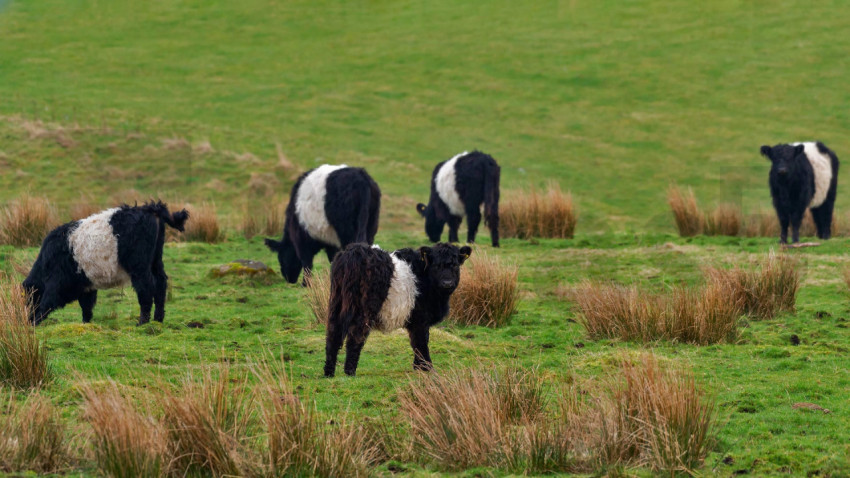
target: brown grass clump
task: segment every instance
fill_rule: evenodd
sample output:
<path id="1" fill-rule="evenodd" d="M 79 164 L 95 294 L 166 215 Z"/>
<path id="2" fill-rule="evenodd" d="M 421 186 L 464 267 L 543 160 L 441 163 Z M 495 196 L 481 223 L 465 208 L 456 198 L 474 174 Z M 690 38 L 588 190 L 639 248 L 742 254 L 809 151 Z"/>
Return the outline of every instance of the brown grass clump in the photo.
<path id="1" fill-rule="evenodd" d="M 378 438 L 371 432 L 363 427 L 350 424 L 344 417 L 333 422 L 326 422 L 321 419 L 315 409 L 302 403 L 295 394 L 287 375 L 282 371 L 274 371 L 267 365 L 262 365 L 254 369 L 261 385 L 257 388 L 264 430 L 268 440 L 268 450 L 264 457 L 264 475 L 273 477 L 302 476 L 339 477 L 343 476 L 366 477 L 382 454 Z"/>
<path id="2" fill-rule="evenodd" d="M 140 413 L 119 389 L 116 383 L 110 382 L 106 388 L 98 389 L 90 384 L 82 384 L 80 389 L 84 399 L 84 417 L 93 429 L 92 443 L 98 470 L 106 476 L 117 477 L 162 476 L 164 470 L 167 466 L 165 443 L 165 433 L 161 423 L 148 415 Z"/>
<path id="3" fill-rule="evenodd" d="M 743 216 L 740 208 L 733 204 L 725 203 L 719 205 L 712 211 L 706 212 L 704 224 L 706 235 L 711 235 L 738 236 L 743 222 Z"/>
<path id="4" fill-rule="evenodd" d="M 34 328 L 29 321 L 29 309 L 28 298 L 20 284 L 3 275 L 0 279 L 0 382 L 19 388 L 35 388 L 40 386 L 48 379 L 49 373 L 46 349 L 38 337 Z"/>
<path id="5" fill-rule="evenodd" d="M 692 189 L 688 188 L 687 193 L 683 193 L 679 187 L 675 186 L 671 186 L 668 190 L 668 203 L 672 210 L 677 228 L 680 236 L 685 237 L 691 237 L 702 233 L 705 226 L 705 218 L 698 206 Z"/>
<path id="6" fill-rule="evenodd" d="M 100 212 L 103 208 L 95 201 L 91 197 L 81 196 L 79 200 L 70 205 L 69 210 L 71 220 L 75 221 L 83 219 Z"/>
<path id="7" fill-rule="evenodd" d="M 23 247 L 31 247 L 40 245 L 42 241 L 51 230 L 58 225 L 55 210 L 46 198 L 24 195 L 12 202 L 0 212 L 0 243 Z"/>
<path id="8" fill-rule="evenodd" d="M 38 473 L 51 473 L 56 472 L 67 463 L 68 453 L 65 437 L 66 426 L 60 417 L 60 413 L 46 398 L 35 392 L 28 397 L 25 402 L 18 404 L 10 395 L 5 410 L 0 410 L 0 471 L 11 472 L 34 471 Z"/>
<path id="9" fill-rule="evenodd" d="M 760 211 L 747 216 L 744 222 L 744 227 L 741 233 L 746 237 L 779 237 L 779 223 L 775 213 Z"/>
<path id="10" fill-rule="evenodd" d="M 186 380 L 181 390 L 166 390 L 163 397 L 164 421 L 166 428 L 166 448 L 172 455 L 170 466 L 172 474 L 180 476 L 210 474 L 214 476 L 240 476 L 253 474 L 255 470 L 250 451 L 246 444 L 248 430 L 255 417 L 255 405 L 253 396 L 249 390 L 246 376 L 238 377 L 231 375 L 229 367 L 222 367 L 216 377 L 208 368 L 198 382 Z"/>
<path id="11" fill-rule="evenodd" d="M 554 183 L 549 185 L 546 193 L 542 194 L 535 190 L 525 193 L 514 193 L 509 200 L 500 205 L 500 232 L 503 237 L 514 237 L 525 239 L 533 237 L 554 238 L 573 238 L 574 232 L 578 218 L 571 194 L 562 192 L 559 185 Z"/>
<path id="12" fill-rule="evenodd" d="M 579 321 L 585 328 L 591 338 L 617 338 L 629 341 L 650 342 L 658 340 L 668 340 L 703 345 L 715 343 L 734 338 L 737 332 L 737 321 L 742 311 L 740 302 L 736 300 L 731 286 L 721 281 L 710 280 L 705 286 L 697 288 L 677 287 L 666 293 L 652 292 L 636 286 L 604 285 L 584 282 L 572 295 L 579 308 Z"/>
<path id="13" fill-rule="evenodd" d="M 323 326 L 327 325 L 330 290 L 330 271 L 327 269 L 323 270 L 312 270 L 310 275 L 305 278 L 307 285 L 305 289 L 305 294 L 307 302 L 314 316 L 315 324 Z"/>
<path id="14" fill-rule="evenodd" d="M 730 297 L 742 304 L 744 311 L 751 316 L 763 319 L 773 318 L 781 311 L 794 311 L 797 293 L 800 287 L 802 276 L 798 260 L 790 256 L 771 253 L 765 262 L 758 268 L 754 270 L 746 270 L 738 268 L 729 269 L 707 268 L 706 274 L 711 282 L 727 284 L 731 291 Z"/>
<path id="15" fill-rule="evenodd" d="M 218 243 L 224 239 L 224 234 L 220 227 L 218 218 L 214 204 L 204 202 L 199 206 L 186 205 L 186 208 L 190 214 L 189 220 L 186 222 L 185 231 L 177 236 L 184 240 L 190 242 Z M 180 210 L 178 206 L 175 210 Z"/>
<path id="16" fill-rule="evenodd" d="M 465 325 L 478 325 L 492 327 L 500 327 L 508 324 L 511 316 L 516 310 L 519 299 L 518 283 L 518 267 L 514 265 L 503 265 L 496 256 L 491 256 L 482 249 L 478 247 L 461 270 L 460 284 L 451 297 L 449 320 Z"/>
<path id="17" fill-rule="evenodd" d="M 240 228 L 244 236 L 249 239 L 257 235 L 278 236 L 282 233 L 287 203 L 280 201 L 274 201 L 272 206 L 254 207 L 246 207 L 243 213 Z"/>

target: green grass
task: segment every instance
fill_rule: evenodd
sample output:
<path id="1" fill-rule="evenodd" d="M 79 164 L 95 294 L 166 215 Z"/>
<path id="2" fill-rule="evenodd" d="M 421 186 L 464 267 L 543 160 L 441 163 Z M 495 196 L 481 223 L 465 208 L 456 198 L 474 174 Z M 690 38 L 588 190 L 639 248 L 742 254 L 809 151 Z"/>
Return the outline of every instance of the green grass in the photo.
<path id="1" fill-rule="evenodd" d="M 382 2 L 154 1 L 20 0 L 0 4 L 0 203 L 26 192 L 50 197 L 63 213 L 84 194 L 103 204 L 132 200 L 130 190 L 171 200 L 214 201 L 232 229 L 244 208 L 285 197 L 296 171 L 279 166 L 278 149 L 301 170 L 327 161 L 367 167 L 384 192 L 381 228 L 377 240 L 385 249 L 422 244 L 425 238 L 414 204 L 427 198 L 433 164 L 466 149 L 479 148 L 501 161 L 503 190 L 542 186 L 552 179 L 573 193 L 580 215 L 575 240 L 504 240 L 498 258 L 519 263 L 522 301 L 510 325 L 499 329 L 443 326 L 432 334 L 432 354 L 438 370 L 491 362 L 538 366 L 551 383 L 598 377 L 614 369 L 618 355 L 650 349 L 669 360 L 688 365 L 716 397 L 725 414 L 719 446 L 701 471 L 726 475 L 745 469 L 752 475 L 842 475 L 850 467 L 847 394 L 850 389 L 849 294 L 840 277 L 849 240 L 838 239 L 798 252 L 807 271 L 796 311 L 768 321 L 746 320 L 739 343 L 701 347 L 664 343 L 644 345 L 587 339 L 571 304 L 559 298 L 557 289 L 591 279 L 645 284 L 655 288 L 701 281 L 703 265 L 738 264 L 759 258 L 774 247 L 775 238 L 676 238 L 665 195 L 670 182 L 692 187 L 704 206 L 718 201 L 739 203 L 747 210 L 770 209 L 766 161 L 758 155 L 759 145 L 811 139 L 825 141 L 842 159 L 850 153 L 847 71 L 850 37 L 843 34 L 850 9 L 843 2 L 686 1 Z M 132 289 L 101 292 L 92 325 L 82 325 L 76 304 L 54 314 L 39 331 L 48 344 L 55 379 L 46 391 L 73 424 L 80 424 L 75 379 L 112 377 L 122 383 L 143 386 L 158 376 L 176 382 L 190 370 L 225 359 L 240 366 L 267 352 L 284 359 L 301 394 L 329 415 L 345 409 L 362 418 L 395 415 L 396 389 L 415 375 L 405 334 L 372 334 L 355 378 L 322 379 L 324 332 L 314 325 L 300 288 L 276 280 L 211 279 L 210 268 L 241 257 L 277 264 L 258 236 L 249 242 L 232 235 L 222 245 L 168 244 L 164 255 L 172 286 L 165 325 L 134 326 L 138 307 Z M 36 249 L 0 248 L 0 269 L 10 270 L 9 260 L 33 260 Z M 815 402 L 832 414 L 790 409 L 795 402 Z M 838 214 L 850 207 L 850 195 L 838 194 Z M 93 475 L 92 463 L 81 462 L 73 471 Z M 403 464 L 405 468 L 427 474 L 419 465 Z M 214 151 L 198 147 L 208 140 Z"/>

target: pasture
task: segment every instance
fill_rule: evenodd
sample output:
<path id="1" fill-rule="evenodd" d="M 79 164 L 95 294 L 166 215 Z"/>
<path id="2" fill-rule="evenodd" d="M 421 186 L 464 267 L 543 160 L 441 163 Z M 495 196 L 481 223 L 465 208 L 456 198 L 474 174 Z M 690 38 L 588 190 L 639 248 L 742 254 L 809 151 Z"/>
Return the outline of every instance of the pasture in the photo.
<path id="1" fill-rule="evenodd" d="M 98 208 L 155 196 L 170 203 L 215 208 L 223 234 L 219 242 L 171 241 L 165 245 L 164 260 L 170 283 L 165 323 L 135 327 L 138 308 L 132 288 L 102 292 L 91 324 L 81 324 L 79 306 L 68 305 L 35 330 L 47 349 L 51 378 L 40 391 L 58 410 L 72 451 L 59 473 L 97 475 L 79 384 L 102 386 L 111 378 L 132 395 L 229 367 L 231 375 L 252 377 L 261 358 L 288 372 L 293 394 L 328 422 L 346 414 L 348 422 L 387 427 L 404 438 L 411 431 L 400 411 L 401 391 L 418 382 L 406 333 L 370 336 L 355 377 L 322 378 L 324 330 L 311 315 L 304 289 L 280 278 L 211 277 L 211 269 L 236 259 L 254 259 L 279 268 L 259 236 L 243 237 L 244 219 L 285 201 L 297 174 L 325 162 L 365 167 L 383 189 L 381 223 L 376 242 L 386 250 L 427 244 L 416 203 L 427 201 L 432 166 L 461 151 L 480 148 L 501 162 L 503 200 L 553 183 L 572 193 L 579 215 L 574 239 L 503 238 L 501 249 L 490 248 L 488 230 L 480 228 L 477 249 L 519 268 L 520 306 L 507 325 L 496 328 L 445 323 L 432 331 L 431 353 L 438 374 L 495 366 L 537 370 L 551 410 L 566 386 L 589 391 L 617 375 L 619 362 L 652 352 L 664 366 L 688 368 L 717 405 L 717 441 L 695 474 L 770 476 L 846 476 L 850 467 L 847 394 L 850 390 L 850 291 L 843 278 L 850 239 L 838 237 L 811 248 L 779 252 L 776 237 L 678 237 L 667 201 L 668 185 L 691 186 L 703 205 L 729 201 L 747 212 L 770 211 L 766 161 L 758 154 L 759 145 L 802 140 L 823 140 L 843 161 L 850 153 L 846 55 L 850 39 L 841 34 L 849 8 L 840 2 L 618 2 L 600 1 L 339 3 L 335 2 L 110 2 L 38 0 L 0 2 L 0 202 L 7 204 L 26 193 L 51 200 L 58 220 L 69 221 L 74 208 Z M 570 292 L 587 280 L 639 285 L 658 292 L 702 282 L 706 266 L 754 268 L 773 251 L 795 257 L 803 275 L 795 309 L 764 320 L 742 314 L 734 339 L 704 347 L 661 340 L 644 343 L 589 338 Z M 426 476 L 449 471 L 469 476 L 520 474 L 524 469 L 495 465 L 457 469 L 402 453 L 375 462 L 372 473 Z M 0 244 L 0 269 L 17 280 L 39 249 Z M 577 473 L 652 475 L 650 464 L 585 467 Z M 850 209 L 840 173 L 836 216 Z M 2 388 L 0 399 L 22 401 L 28 391 Z M 315 259 L 319 273 L 329 268 L 322 254 Z M 151 403 L 152 414 L 159 417 L 163 404 Z M 260 432 L 253 430 L 249 440 L 264 443 Z"/>

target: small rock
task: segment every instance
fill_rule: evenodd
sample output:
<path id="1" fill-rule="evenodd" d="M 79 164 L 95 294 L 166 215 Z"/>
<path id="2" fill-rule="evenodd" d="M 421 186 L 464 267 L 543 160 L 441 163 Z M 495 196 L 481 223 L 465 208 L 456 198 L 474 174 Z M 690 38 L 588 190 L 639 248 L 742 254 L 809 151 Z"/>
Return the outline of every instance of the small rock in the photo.
<path id="1" fill-rule="evenodd" d="M 200 322 L 196 321 L 193 321 L 188 323 L 185 325 L 189 328 L 204 328 L 204 324 Z"/>
<path id="2" fill-rule="evenodd" d="M 792 405 L 792 409 L 805 409 L 824 412 L 822 413 L 826 414 L 832 413 L 827 409 L 813 403 L 803 402 L 799 402 Z"/>
<path id="3" fill-rule="evenodd" d="M 213 268 L 211 274 L 215 277 L 222 277 L 230 275 L 245 276 L 253 276 L 275 275 L 275 271 L 270 268 L 262 262 L 243 259 L 238 259 L 226 264 Z"/>
<path id="4" fill-rule="evenodd" d="M 727 456 L 723 459 L 723 463 L 727 465 L 730 465 L 735 463 L 734 458 L 731 456 Z"/>
<path id="5" fill-rule="evenodd" d="M 797 334 L 793 334 L 790 338 L 790 343 L 794 346 L 796 346 L 800 344 L 800 339 Z"/>
<path id="6" fill-rule="evenodd" d="M 580 349 L 585 347 L 585 344 L 581 342 L 578 342 L 574 344 L 574 347 Z"/>

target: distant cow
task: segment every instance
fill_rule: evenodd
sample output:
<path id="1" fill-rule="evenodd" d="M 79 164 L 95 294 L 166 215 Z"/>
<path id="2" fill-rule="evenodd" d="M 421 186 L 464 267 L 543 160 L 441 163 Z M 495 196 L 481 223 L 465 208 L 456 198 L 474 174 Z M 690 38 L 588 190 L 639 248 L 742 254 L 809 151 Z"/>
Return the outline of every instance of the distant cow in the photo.
<path id="1" fill-rule="evenodd" d="M 349 167 L 345 165 L 322 165 L 303 174 L 292 188 L 281 241 L 266 239 L 265 243 L 272 251 L 277 252 L 282 274 L 289 283 L 296 283 L 302 268 L 308 275 L 313 266 L 313 258 L 322 248 L 326 251 L 328 259 L 332 262 L 335 254 L 349 244 L 356 242 L 373 243 L 378 228 L 381 192 L 378 186 L 364 169 Z"/>
<path id="2" fill-rule="evenodd" d="M 417 204 L 417 210 L 425 219 L 425 231 L 431 241 L 436 243 L 440 240 L 445 223 L 449 225 L 449 242 L 458 242 L 458 230 L 464 216 L 468 216 L 468 231 L 467 242 L 473 243 L 482 217 L 480 207 L 484 203 L 485 221 L 491 232 L 492 247 L 499 247 L 499 212 L 498 208 L 499 196 L 500 167 L 492 157 L 479 151 L 461 153 L 446 161 L 439 163 L 435 168 L 432 175 L 430 200 L 427 206 L 421 203 Z"/>
<path id="3" fill-rule="evenodd" d="M 459 284 L 461 266 L 471 253 L 471 248 L 467 246 L 459 248 L 450 244 L 439 243 L 432 247 L 422 247 L 418 250 L 407 248 L 388 253 L 375 246 L 371 247 L 364 244 L 352 244 L 337 256 L 331 267 L 331 282 L 326 342 L 325 377 L 334 376 L 339 351 L 346 337 L 346 357 L 344 370 L 347 375 L 355 375 L 361 351 L 372 329 L 388 332 L 403 327 L 407 329 L 414 354 L 413 368 L 417 370 L 430 370 L 432 365 L 429 349 L 429 328 L 447 317 L 450 297 Z"/>
<path id="4" fill-rule="evenodd" d="M 47 235 L 32 269 L 22 285 L 32 298 L 31 321 L 37 325 L 52 312 L 74 301 L 79 301 L 84 323 L 90 322 L 99 290 L 120 287 L 130 283 L 136 291 L 140 308 L 139 326 L 150 321 L 152 304 L 156 306 L 154 320 L 162 322 L 165 314 L 167 279 L 162 260 L 166 225 L 181 231 L 189 215 L 185 209 L 171 215 L 163 202 L 152 202 L 139 206 L 125 205 L 103 211 L 83 219 L 59 226 Z"/>
<path id="5" fill-rule="evenodd" d="M 831 235 L 831 226 L 837 187 L 837 178 L 839 163 L 837 156 L 821 142 L 807 142 L 805 143 L 779 144 L 772 147 L 766 145 L 761 147 L 761 154 L 772 162 L 769 179 L 771 193 L 781 228 L 780 243 L 787 243 L 787 230 L 790 222 L 792 230 L 792 242 L 799 242 L 799 229 L 806 209 L 810 207 L 817 231 L 817 236 L 822 239 L 829 239 Z"/>

